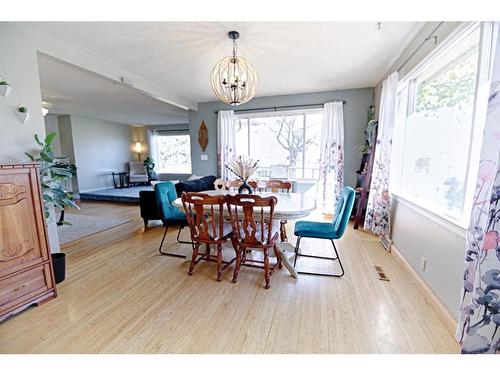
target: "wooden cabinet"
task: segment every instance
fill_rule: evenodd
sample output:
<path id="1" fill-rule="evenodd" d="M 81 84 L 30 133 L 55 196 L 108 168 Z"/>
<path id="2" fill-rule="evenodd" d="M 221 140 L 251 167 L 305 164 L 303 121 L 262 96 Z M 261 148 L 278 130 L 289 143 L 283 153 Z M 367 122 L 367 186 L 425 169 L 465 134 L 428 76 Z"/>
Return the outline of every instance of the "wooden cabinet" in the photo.
<path id="1" fill-rule="evenodd" d="M 0 321 L 32 305 L 43 302 L 56 296 L 56 292 L 42 204 L 37 163 L 16 164 L 0 165 Z"/>

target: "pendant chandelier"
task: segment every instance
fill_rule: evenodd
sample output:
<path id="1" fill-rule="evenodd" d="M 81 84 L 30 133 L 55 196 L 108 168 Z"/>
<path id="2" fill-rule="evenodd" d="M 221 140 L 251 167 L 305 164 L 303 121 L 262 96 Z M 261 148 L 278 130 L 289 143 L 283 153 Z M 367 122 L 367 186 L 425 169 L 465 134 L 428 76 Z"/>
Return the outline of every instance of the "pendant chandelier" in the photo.
<path id="1" fill-rule="evenodd" d="M 220 100 L 231 105 L 236 106 L 248 102 L 255 96 L 256 88 L 257 74 L 252 64 L 246 59 L 237 55 L 237 46 L 236 41 L 239 37 L 238 31 L 229 31 L 228 36 L 233 42 L 233 52 L 232 56 L 224 58 L 218 62 L 212 70 L 211 81 L 212 88 L 214 92 Z"/>

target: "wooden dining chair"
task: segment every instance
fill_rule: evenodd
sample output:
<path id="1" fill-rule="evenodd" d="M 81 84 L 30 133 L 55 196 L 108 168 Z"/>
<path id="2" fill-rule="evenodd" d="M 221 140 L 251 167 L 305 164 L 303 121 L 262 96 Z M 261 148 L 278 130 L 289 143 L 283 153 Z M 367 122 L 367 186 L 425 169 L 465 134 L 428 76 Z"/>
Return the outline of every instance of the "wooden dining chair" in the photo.
<path id="1" fill-rule="evenodd" d="M 223 181 L 222 179 L 218 179 L 214 182 L 214 186 L 216 190 L 228 190 L 232 188 L 238 189 L 244 183 L 240 180 L 233 180 Z M 248 180 L 248 185 L 255 191 L 257 188 L 257 181 L 253 180 Z"/>
<path id="2" fill-rule="evenodd" d="M 226 182 L 225 180 L 225 185 L 228 190 L 232 188 L 238 189 L 243 183 L 241 180 L 227 180 Z"/>
<path id="3" fill-rule="evenodd" d="M 264 269 L 265 283 L 266 290 L 270 287 L 270 278 L 276 267 L 282 268 L 282 262 L 281 253 L 277 246 L 279 227 L 278 223 L 273 220 L 274 214 L 274 209 L 277 203 L 277 197 L 261 197 L 257 195 L 239 194 L 237 196 L 227 196 L 227 206 L 231 222 L 233 232 L 232 237 L 232 242 L 236 252 L 236 263 L 232 282 L 236 283 L 241 266 L 244 266 Z M 263 250 L 264 261 L 247 259 L 247 250 Z M 271 266 L 269 258 L 269 251 L 273 247 L 277 262 Z"/>
<path id="4" fill-rule="evenodd" d="M 274 193 L 282 192 L 285 193 L 289 193 L 292 188 L 292 183 L 289 181 L 278 180 L 274 179 L 270 179 L 265 182 L 265 187 L 263 188 L 267 191 L 270 191 Z M 288 240 L 286 229 L 287 220 L 280 220 L 280 240 L 283 242 L 287 242 Z"/>
<path id="5" fill-rule="evenodd" d="M 266 181 L 266 190 L 275 193 L 280 192 L 284 192 L 289 193 L 292 188 L 292 183 L 289 181 L 278 180 L 274 179 L 271 179 Z"/>
<path id="6" fill-rule="evenodd" d="M 202 193 L 188 193 L 184 192 L 181 197 L 183 206 L 186 213 L 187 222 L 190 229 L 193 246 L 193 252 L 188 274 L 192 275 L 196 264 L 202 260 L 217 263 L 217 281 L 221 281 L 223 272 L 237 259 L 235 257 L 229 261 L 224 261 L 222 257 L 222 245 L 226 242 L 232 231 L 231 225 L 223 216 L 226 199 L 225 195 L 218 195 L 214 196 Z M 204 253 L 200 253 L 200 248 L 203 244 L 207 246 Z M 211 246 L 213 245 L 216 251 L 216 255 L 211 255 Z"/>

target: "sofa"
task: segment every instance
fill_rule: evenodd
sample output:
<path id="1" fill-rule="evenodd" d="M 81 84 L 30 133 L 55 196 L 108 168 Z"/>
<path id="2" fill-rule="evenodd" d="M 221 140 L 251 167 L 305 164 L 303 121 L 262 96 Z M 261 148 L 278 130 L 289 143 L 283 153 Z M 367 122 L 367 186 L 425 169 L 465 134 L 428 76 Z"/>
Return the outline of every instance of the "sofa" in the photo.
<path id="1" fill-rule="evenodd" d="M 139 192 L 140 213 L 146 227 L 147 227 L 149 220 L 161 220 L 155 195 L 155 191 L 147 190 Z M 214 182 L 217 177 L 210 175 L 197 179 L 182 181 L 175 184 L 176 193 L 178 197 L 184 192 L 198 192 L 208 190 L 214 190 Z"/>

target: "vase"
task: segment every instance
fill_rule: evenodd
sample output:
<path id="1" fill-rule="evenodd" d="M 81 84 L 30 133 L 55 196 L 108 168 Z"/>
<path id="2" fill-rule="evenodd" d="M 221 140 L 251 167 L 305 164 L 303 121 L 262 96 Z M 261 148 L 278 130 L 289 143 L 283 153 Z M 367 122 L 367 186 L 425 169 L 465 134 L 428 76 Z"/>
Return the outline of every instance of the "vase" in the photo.
<path id="1" fill-rule="evenodd" d="M 246 189 L 248 193 L 249 194 L 253 194 L 253 190 L 251 186 L 249 184 L 248 186 L 247 180 L 243 180 L 243 183 L 238 189 L 239 194 L 242 194 Z"/>

